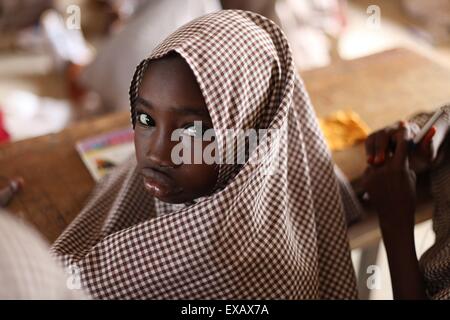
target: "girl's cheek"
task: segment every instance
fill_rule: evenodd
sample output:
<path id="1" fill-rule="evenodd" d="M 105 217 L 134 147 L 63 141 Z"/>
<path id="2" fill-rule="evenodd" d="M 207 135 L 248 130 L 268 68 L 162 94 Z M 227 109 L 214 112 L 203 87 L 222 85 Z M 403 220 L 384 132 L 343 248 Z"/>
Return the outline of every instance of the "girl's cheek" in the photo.
<path id="1" fill-rule="evenodd" d="M 145 143 L 145 139 L 138 133 L 135 133 L 134 143 L 136 156 L 138 161 L 140 161 L 143 157 L 146 153 L 147 154 L 148 143 Z"/>

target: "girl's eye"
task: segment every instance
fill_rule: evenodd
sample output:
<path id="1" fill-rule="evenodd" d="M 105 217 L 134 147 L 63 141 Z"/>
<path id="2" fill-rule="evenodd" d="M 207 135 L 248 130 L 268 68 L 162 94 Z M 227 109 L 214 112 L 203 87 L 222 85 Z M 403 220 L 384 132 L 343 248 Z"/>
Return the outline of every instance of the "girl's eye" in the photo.
<path id="1" fill-rule="evenodd" d="M 155 123 L 152 118 L 148 115 L 144 113 L 138 113 L 137 115 L 137 119 L 140 124 L 147 126 L 155 126 Z"/>

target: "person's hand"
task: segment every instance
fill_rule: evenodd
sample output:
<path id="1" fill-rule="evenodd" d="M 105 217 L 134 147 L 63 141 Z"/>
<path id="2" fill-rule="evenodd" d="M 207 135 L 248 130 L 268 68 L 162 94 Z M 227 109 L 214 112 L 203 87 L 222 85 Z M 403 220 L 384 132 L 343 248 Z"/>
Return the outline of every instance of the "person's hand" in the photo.
<path id="1" fill-rule="evenodd" d="M 386 159 L 388 157 L 394 143 L 394 137 L 402 130 L 400 123 L 399 124 L 379 130 L 371 134 L 367 139 L 365 144 L 366 148 L 367 162 L 370 165 L 382 165 Z M 433 163 L 436 160 L 439 147 L 436 143 L 433 143 L 433 138 L 436 134 L 438 130 L 444 130 L 444 127 L 432 127 L 427 133 L 420 143 L 409 153 L 409 164 L 411 169 L 417 174 L 427 170 Z M 414 123 L 408 123 L 410 138 L 413 139 L 420 130 L 419 126 Z"/>
<path id="2" fill-rule="evenodd" d="M 394 148 L 390 153 L 386 153 L 386 156 L 382 162 L 375 162 L 366 169 L 363 178 L 363 186 L 369 197 L 372 204 L 378 212 L 380 221 L 381 228 L 399 232 L 409 230 L 414 227 L 414 217 L 416 197 L 416 175 L 409 165 L 408 156 L 409 142 L 411 138 L 411 134 L 408 126 L 404 123 L 400 123 L 393 136 Z"/>
<path id="3" fill-rule="evenodd" d="M 9 179 L 5 178 L 1 180 L 3 180 L 0 186 L 0 207 L 6 207 L 10 201 L 11 201 L 15 194 L 16 194 L 20 191 L 24 184 L 24 182 L 23 178 L 18 177 L 18 178 Z"/>

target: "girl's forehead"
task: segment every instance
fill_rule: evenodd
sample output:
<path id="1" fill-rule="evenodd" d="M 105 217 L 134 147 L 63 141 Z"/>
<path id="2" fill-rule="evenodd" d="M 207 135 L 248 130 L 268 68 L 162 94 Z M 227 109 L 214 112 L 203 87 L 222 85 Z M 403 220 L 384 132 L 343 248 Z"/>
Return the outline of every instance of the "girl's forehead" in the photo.
<path id="1" fill-rule="evenodd" d="M 182 111 L 188 109 L 193 109 L 198 112 L 202 110 L 207 111 L 206 104 L 198 83 L 192 71 L 187 63 L 179 56 L 175 56 L 151 61 L 143 77 L 139 90 L 139 97 L 147 101 L 147 105 L 151 105 L 153 107 L 157 107 L 161 105 L 167 105 L 174 109 L 179 109 Z"/>

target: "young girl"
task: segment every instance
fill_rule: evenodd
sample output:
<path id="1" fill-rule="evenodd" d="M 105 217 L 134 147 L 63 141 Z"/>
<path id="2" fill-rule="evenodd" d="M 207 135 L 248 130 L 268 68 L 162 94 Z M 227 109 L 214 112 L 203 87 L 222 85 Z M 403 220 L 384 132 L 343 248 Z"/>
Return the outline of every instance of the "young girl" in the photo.
<path id="1" fill-rule="evenodd" d="M 433 127 L 424 138 L 419 146 L 413 149 L 409 148 L 409 142 L 429 117 L 424 114 L 414 118 L 410 123 L 402 123 L 397 127 L 387 128 L 376 132 L 367 139 L 366 144 L 369 166 L 365 174 L 364 181 L 371 200 L 379 214 L 380 225 L 388 257 L 393 291 L 395 299 L 450 299 L 450 195 L 448 185 L 450 178 L 450 107 L 446 107 L 446 116 Z M 416 196 L 416 174 L 427 173 L 430 177 L 435 208 L 433 218 L 433 227 L 436 234 L 436 242 L 421 258 L 420 264 L 417 258 L 414 237 L 414 219 Z M 395 150 L 390 150 L 391 141 L 395 141 Z"/>
<path id="2" fill-rule="evenodd" d="M 202 17 L 182 27 L 164 41 L 137 67 L 130 89 L 132 122 L 135 130 L 136 161 L 132 159 L 101 181 L 82 212 L 54 244 L 53 252 L 81 276 L 81 282 L 94 298 L 216 299 L 307 299 L 356 298 L 356 288 L 339 191 L 330 156 L 318 127 L 310 102 L 296 73 L 288 43 L 279 27 L 260 15 L 243 11 L 225 10 Z M 271 133 L 260 138 L 254 149 L 246 153 L 245 162 L 235 163 L 227 157 L 227 151 L 237 148 L 226 139 L 229 130 L 267 129 Z M 172 155 L 179 142 L 171 140 L 174 130 L 181 130 L 181 144 L 199 144 L 204 155 L 210 146 L 217 146 L 213 164 L 204 160 L 197 164 L 179 163 Z M 212 128 L 215 134 L 211 140 L 201 139 Z"/>

